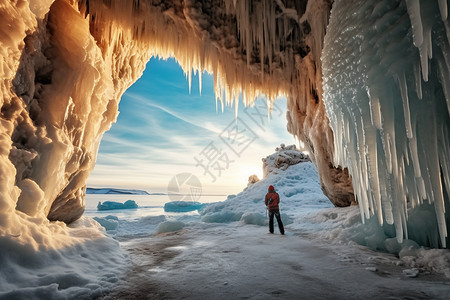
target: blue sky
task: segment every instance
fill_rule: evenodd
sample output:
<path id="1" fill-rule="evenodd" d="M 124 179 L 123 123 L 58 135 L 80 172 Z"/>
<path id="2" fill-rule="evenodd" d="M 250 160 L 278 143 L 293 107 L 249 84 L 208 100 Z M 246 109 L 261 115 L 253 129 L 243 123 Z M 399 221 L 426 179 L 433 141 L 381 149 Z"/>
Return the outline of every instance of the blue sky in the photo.
<path id="1" fill-rule="evenodd" d="M 167 192 L 168 182 L 179 173 L 190 173 L 198 178 L 202 186 L 203 194 L 225 194 L 238 193 L 246 186 L 248 177 L 253 174 L 262 175 L 262 158 L 274 152 L 274 149 L 282 143 L 289 144 L 295 143 L 294 138 L 286 131 L 286 100 L 281 98 L 276 100 L 273 113 L 268 121 L 266 100 L 262 98 L 257 99 L 254 107 L 244 107 L 240 102 L 238 110 L 238 119 L 235 118 L 235 108 L 226 105 L 222 113 L 220 102 L 216 106 L 212 76 L 205 72 L 202 76 L 202 94 L 199 93 L 198 76 L 193 76 L 191 90 L 189 94 L 189 84 L 181 68 L 174 59 L 162 60 L 151 58 L 143 75 L 122 97 L 119 107 L 120 112 L 117 121 L 102 139 L 95 168 L 88 180 L 88 187 L 113 187 L 145 189 L 150 192 Z"/>

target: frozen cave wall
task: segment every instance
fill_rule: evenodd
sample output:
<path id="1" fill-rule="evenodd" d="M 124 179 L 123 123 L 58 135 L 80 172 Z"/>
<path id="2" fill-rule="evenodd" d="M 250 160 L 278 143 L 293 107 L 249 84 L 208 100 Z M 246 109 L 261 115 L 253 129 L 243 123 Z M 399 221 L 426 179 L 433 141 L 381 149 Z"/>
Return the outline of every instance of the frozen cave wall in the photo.
<path id="1" fill-rule="evenodd" d="M 375 1 L 357 0 L 351 2 L 339 0 L 334 2 L 324 45 L 322 58 L 324 85 L 324 101 L 334 134 L 334 161 L 336 165 L 348 166 L 353 178 L 353 185 L 359 201 L 361 213 L 366 219 L 375 215 L 381 224 L 394 225 L 395 235 L 400 243 L 405 238 L 412 238 L 422 244 L 435 247 L 447 247 L 450 221 L 449 211 L 450 179 L 450 48 L 449 0 L 429 1 L 408 0 L 404 1 L 380 0 Z"/>
<path id="2" fill-rule="evenodd" d="M 0 94 L 0 141 L 1 145 L 0 158 L 0 233 L 16 235 L 17 229 L 31 227 L 25 224 L 42 222 L 42 218 L 70 223 L 80 217 L 84 209 L 85 182 L 94 165 L 101 137 L 116 119 L 119 101 L 124 91 L 141 76 L 147 62 L 152 56 L 175 57 L 183 68 L 190 83 L 192 72 L 213 72 L 215 92 L 220 105 L 235 104 L 241 92 L 243 101 L 248 106 L 261 92 L 267 96 L 269 103 L 282 94 L 288 97 L 288 130 L 303 142 L 318 170 L 324 192 L 337 207 L 355 203 L 353 186 L 365 217 L 378 214 L 380 222 L 395 223 L 398 237 L 406 236 L 408 209 L 427 200 L 431 204 L 439 203 L 436 213 L 436 226 L 430 231 L 440 233 L 440 244 L 445 246 L 446 232 L 445 206 L 448 200 L 448 112 L 442 104 L 449 101 L 448 84 L 434 85 L 436 81 L 448 83 L 448 38 L 442 34 L 435 35 L 434 23 L 448 34 L 448 1 L 440 0 L 424 6 L 418 0 L 392 1 L 363 1 L 354 7 L 338 10 L 346 1 L 318 0 L 314 1 L 274 0 L 215 0 L 205 1 L 183 0 L 164 1 L 156 0 L 34 0 L 0 0 Z M 404 61 L 411 59 L 412 64 L 397 64 L 393 61 L 383 61 L 393 66 L 376 72 L 363 68 L 367 55 L 356 52 L 347 54 L 346 44 L 389 22 L 392 33 L 403 29 L 408 48 L 416 52 L 416 56 L 405 56 Z M 416 149 L 414 128 L 418 127 L 414 113 L 408 118 L 409 107 L 416 101 L 409 95 L 414 89 L 423 101 L 433 92 L 438 100 L 428 118 L 440 111 L 439 126 L 434 126 L 428 135 L 445 137 L 419 143 L 423 146 Z M 393 74 L 394 82 L 398 82 L 397 93 L 390 94 L 399 104 L 382 107 L 382 91 L 365 88 L 378 79 L 377 74 Z M 396 126 L 386 136 L 388 119 L 393 116 L 405 116 L 406 131 Z M 441 70 L 422 79 L 433 83 L 432 87 L 417 83 L 417 61 L 421 61 L 420 70 L 427 75 L 429 59 L 431 70 Z M 356 84 L 350 91 L 361 90 L 371 93 L 369 98 L 354 98 L 352 94 L 341 93 L 348 85 Z M 394 36 L 386 39 L 384 56 L 401 48 Z M 418 201 L 409 199 L 415 182 L 420 188 Z M 374 173 L 373 147 L 382 155 Z M 370 27 L 365 24 L 349 12 L 373 19 Z M 339 73 L 345 64 L 355 72 Z M 332 5 L 335 21 L 328 26 Z M 431 55 L 436 47 L 442 50 L 437 52 L 438 60 Z M 426 173 L 431 173 L 430 178 L 416 181 Z M 392 6 L 405 9 L 389 13 Z M 387 153 L 394 149 L 395 161 Z M 429 156 L 438 157 L 438 162 L 430 160 Z M 422 18 L 424 31 L 419 35 Z M 355 23 L 341 24 L 340 19 Z M 356 26 L 368 31 L 357 32 Z M 351 29 L 355 36 L 346 35 Z M 393 213 L 389 214 L 389 202 Z"/>

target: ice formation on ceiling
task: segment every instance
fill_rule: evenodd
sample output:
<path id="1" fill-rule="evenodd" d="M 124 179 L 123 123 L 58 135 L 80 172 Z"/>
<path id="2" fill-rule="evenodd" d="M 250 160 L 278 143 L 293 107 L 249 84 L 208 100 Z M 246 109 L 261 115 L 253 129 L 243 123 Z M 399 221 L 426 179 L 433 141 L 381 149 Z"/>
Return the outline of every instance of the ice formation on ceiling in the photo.
<path id="1" fill-rule="evenodd" d="M 420 238 L 421 242 L 435 247 L 444 246 L 448 243 L 450 179 L 450 26 L 448 16 L 448 1 L 420 1 L 416 0 L 396 1 L 344 1 L 338 0 L 334 2 L 323 50 L 324 100 L 326 108 L 335 137 L 335 164 L 349 167 L 362 215 L 367 218 L 375 214 L 381 223 L 394 224 L 397 238 L 400 242 L 409 236 L 408 229 L 423 226 L 423 230 L 431 224 L 435 224 L 429 233 L 424 232 Z M 424 214 L 424 218 L 415 224 L 408 224 L 408 210 L 413 209 L 420 210 L 423 203 L 434 205 L 434 215 Z"/>

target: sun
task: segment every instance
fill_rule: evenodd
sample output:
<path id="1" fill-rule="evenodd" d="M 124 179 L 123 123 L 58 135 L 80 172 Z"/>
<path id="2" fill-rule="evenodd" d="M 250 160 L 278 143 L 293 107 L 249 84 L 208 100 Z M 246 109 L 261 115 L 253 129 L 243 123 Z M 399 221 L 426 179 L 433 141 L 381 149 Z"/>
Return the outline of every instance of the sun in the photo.
<path id="1" fill-rule="evenodd" d="M 257 175 L 260 180 L 263 178 L 263 170 L 261 165 L 244 164 L 239 167 L 239 177 L 246 182 L 251 175 Z"/>

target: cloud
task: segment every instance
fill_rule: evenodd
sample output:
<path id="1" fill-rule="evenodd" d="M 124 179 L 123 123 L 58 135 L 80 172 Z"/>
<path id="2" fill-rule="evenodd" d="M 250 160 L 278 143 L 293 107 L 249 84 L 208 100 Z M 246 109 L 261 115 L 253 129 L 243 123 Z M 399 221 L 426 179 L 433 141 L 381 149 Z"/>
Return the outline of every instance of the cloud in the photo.
<path id="1" fill-rule="evenodd" d="M 132 99 L 141 103 L 142 108 L 155 108 L 170 115 L 171 116 L 188 124 L 192 126 L 200 128 L 204 130 L 211 131 L 212 133 L 216 133 L 213 131 L 209 128 L 211 127 L 203 126 L 204 122 L 202 122 L 202 118 L 195 118 L 193 117 L 189 118 L 188 115 L 182 115 L 160 104 L 155 103 L 150 99 L 146 98 L 142 96 L 131 93 L 128 93 L 127 96 Z M 145 109 L 140 112 L 141 115 L 145 113 Z M 195 111 L 195 107 L 193 107 L 191 111 Z M 159 123 L 164 125 L 164 122 Z M 194 113 L 190 114 L 194 116 Z"/>
<path id="2" fill-rule="evenodd" d="M 142 78 L 125 93 L 119 107 L 120 113 L 116 124 L 104 135 L 98 154 L 97 164 L 88 181 L 88 185 L 146 188 L 164 190 L 172 177 L 178 173 L 189 172 L 198 176 L 205 188 L 211 192 L 227 190 L 228 193 L 238 192 L 247 185 L 248 172 L 262 167 L 261 158 L 271 154 L 280 143 L 292 144 L 294 139 L 286 130 L 286 99 L 277 100 L 270 121 L 267 118 L 267 108 L 264 100 L 259 99 L 253 107 L 244 108 L 241 102 L 238 116 L 239 121 L 235 119 L 234 108 L 226 107 L 224 112 L 217 113 L 211 75 L 204 74 L 202 95 L 189 95 L 186 80 L 179 66 L 174 62 L 151 61 Z M 223 131 L 237 122 L 245 123 L 257 138 L 239 155 L 233 152 L 220 137 L 228 133 Z M 233 162 L 219 174 L 213 183 L 212 176 L 202 168 L 195 159 L 200 157 L 211 143 L 222 153 L 226 153 Z"/>

